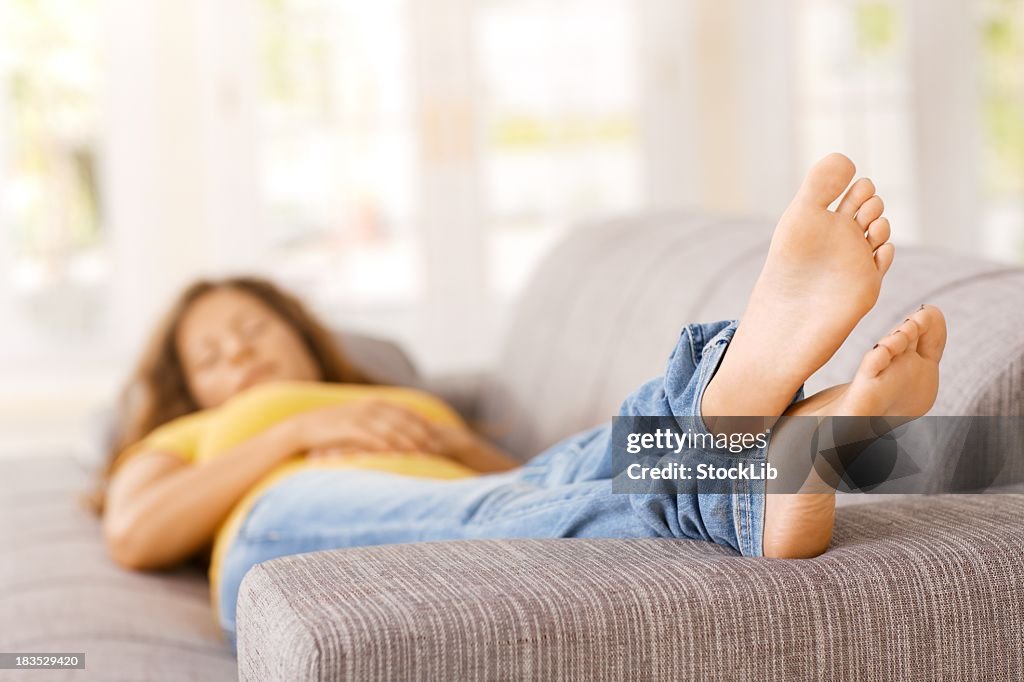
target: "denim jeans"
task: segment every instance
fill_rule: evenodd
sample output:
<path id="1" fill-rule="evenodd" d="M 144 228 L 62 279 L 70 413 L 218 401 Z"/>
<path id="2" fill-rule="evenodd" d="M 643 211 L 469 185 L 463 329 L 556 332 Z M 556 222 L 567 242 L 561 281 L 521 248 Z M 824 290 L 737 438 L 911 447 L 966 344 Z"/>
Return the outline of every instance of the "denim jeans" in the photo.
<path id="1" fill-rule="evenodd" d="M 515 471 L 450 481 L 417 478 L 360 470 L 320 470 L 297 473 L 268 489 L 250 510 L 226 554 L 221 569 L 218 603 L 223 631 L 234 647 L 236 599 L 243 576 L 254 564 L 278 557 L 320 550 L 423 541 L 492 538 L 684 538 L 711 541 L 747 556 L 761 556 L 764 507 L 764 481 L 737 481 L 731 494 L 613 494 L 610 448 L 611 425 L 606 424 L 564 439 Z M 625 399 L 619 414 L 626 416 L 698 416 L 696 423 L 706 429 L 699 418 L 701 397 L 722 359 L 737 327 L 735 320 L 686 326 L 669 358 L 664 376 L 643 384 Z"/>

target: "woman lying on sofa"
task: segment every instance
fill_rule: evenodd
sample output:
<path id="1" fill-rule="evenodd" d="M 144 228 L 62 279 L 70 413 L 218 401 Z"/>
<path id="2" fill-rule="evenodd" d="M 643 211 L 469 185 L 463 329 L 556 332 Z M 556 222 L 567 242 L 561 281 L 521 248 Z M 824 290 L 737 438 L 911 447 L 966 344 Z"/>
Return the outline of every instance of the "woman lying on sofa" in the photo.
<path id="1" fill-rule="evenodd" d="M 327 549 L 412 541 L 524 537 L 675 537 L 712 541 L 750 557 L 805 558 L 824 553 L 831 539 L 835 492 L 825 486 L 804 494 L 766 494 L 765 481 L 749 483 L 731 493 L 633 495 L 612 493 L 609 424 L 570 437 L 521 467 L 469 429 L 444 402 L 419 390 L 370 384 L 300 302 L 261 280 L 239 278 L 194 284 L 180 298 L 154 336 L 137 370 L 125 432 L 108 469 L 103 526 L 108 549 L 116 562 L 133 569 L 167 568 L 210 549 L 213 601 L 228 640 L 234 642 L 236 597 L 243 577 L 253 564 L 280 556 Z M 852 182 L 856 170 L 848 158 L 834 153 L 815 165 L 777 226 L 766 262 L 741 320 L 685 326 L 662 377 L 647 383 L 625 398 L 622 415 L 691 417 L 708 433 L 721 433 L 729 416 L 833 415 L 917 417 L 931 409 L 937 391 L 938 365 L 945 342 L 945 322 L 939 309 L 924 305 L 867 352 L 851 382 L 803 399 L 801 385 L 834 354 L 860 319 L 873 307 L 894 254 L 882 203 L 869 179 Z M 774 459 L 770 443 L 752 454 L 761 461 Z"/>

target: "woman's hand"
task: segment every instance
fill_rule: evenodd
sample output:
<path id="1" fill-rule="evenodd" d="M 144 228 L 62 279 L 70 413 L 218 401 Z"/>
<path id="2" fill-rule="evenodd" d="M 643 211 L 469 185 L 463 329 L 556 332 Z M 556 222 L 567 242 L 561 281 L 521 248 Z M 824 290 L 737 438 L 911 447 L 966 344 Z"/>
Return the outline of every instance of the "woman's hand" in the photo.
<path id="1" fill-rule="evenodd" d="M 443 454 L 456 461 L 474 470 L 484 473 L 510 470 L 516 467 L 518 463 L 502 451 L 470 429 L 465 427 L 450 425 L 436 427 L 436 435 L 441 445 Z"/>
<path id="2" fill-rule="evenodd" d="M 292 433 L 296 451 L 304 451 L 313 456 L 359 452 L 396 451 L 414 453 L 444 453 L 445 445 L 434 426 L 413 410 L 376 399 L 362 399 L 341 405 L 322 408 L 297 415 L 286 423 Z"/>
<path id="3" fill-rule="evenodd" d="M 283 424 L 292 434 L 293 452 L 306 452 L 306 457 L 341 457 L 359 453 L 392 451 L 413 454 L 431 454 L 444 456 L 480 472 L 504 471 L 516 467 L 518 463 L 466 427 L 459 425 L 435 425 L 408 408 L 375 399 L 363 399 L 342 405 L 318 409 L 294 417 Z"/>

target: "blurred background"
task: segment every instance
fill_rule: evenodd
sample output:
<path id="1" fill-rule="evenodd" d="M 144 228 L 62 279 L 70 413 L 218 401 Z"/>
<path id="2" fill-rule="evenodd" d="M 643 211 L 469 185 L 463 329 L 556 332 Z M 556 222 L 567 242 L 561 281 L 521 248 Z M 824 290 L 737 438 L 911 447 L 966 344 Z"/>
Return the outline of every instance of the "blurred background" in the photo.
<path id="1" fill-rule="evenodd" d="M 301 293 L 330 323 L 401 341 L 426 373 L 470 369 L 493 361 L 511 306 L 539 259 L 566 233 L 607 215 L 673 209 L 778 216 L 809 163 L 830 150 L 848 153 L 884 193 L 896 243 L 923 243 L 1013 263 L 1024 263 L 1024 0 L 689 0 L 0 0 L 0 452 L 75 446 L 89 432 L 93 410 L 113 399 L 150 325 L 176 291 L 197 275 L 255 270 Z"/>

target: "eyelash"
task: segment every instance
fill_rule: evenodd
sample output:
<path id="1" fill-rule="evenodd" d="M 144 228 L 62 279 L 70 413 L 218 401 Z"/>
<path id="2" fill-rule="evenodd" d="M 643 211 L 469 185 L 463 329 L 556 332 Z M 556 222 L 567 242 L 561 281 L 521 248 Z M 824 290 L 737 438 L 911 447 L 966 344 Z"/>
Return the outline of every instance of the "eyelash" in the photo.
<path id="1" fill-rule="evenodd" d="M 266 320 L 260 320 L 243 327 L 243 336 L 250 337 L 255 335 L 264 330 L 266 324 Z"/>
<path id="2" fill-rule="evenodd" d="M 242 326 L 240 330 L 243 337 L 247 338 L 251 338 L 264 330 L 268 321 L 264 319 L 260 319 Z M 197 364 L 198 369 L 206 369 L 213 366 L 219 358 L 217 352 L 213 352 L 205 356 L 201 357 Z"/>

